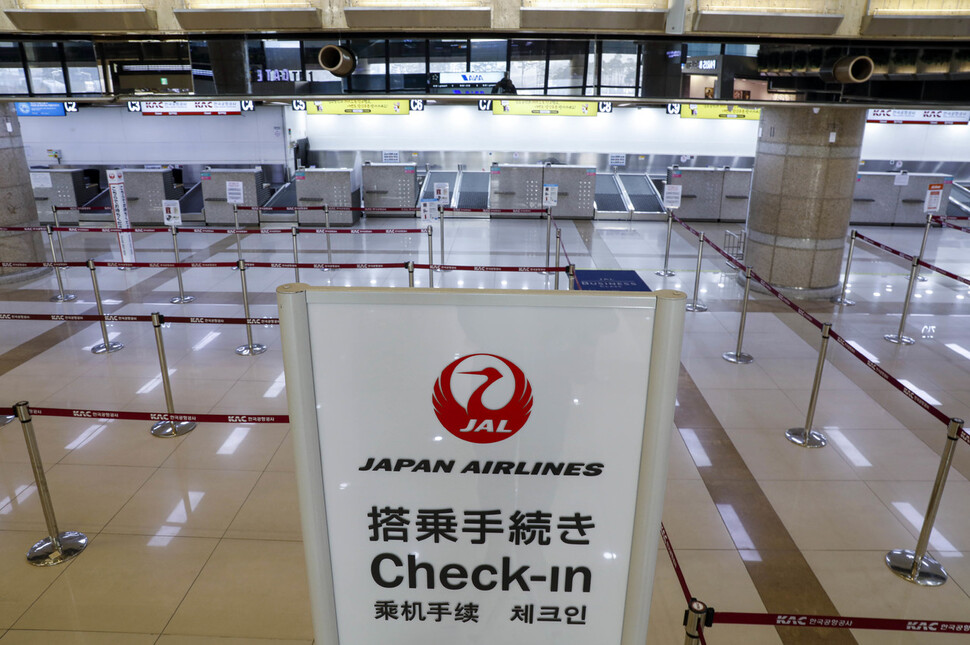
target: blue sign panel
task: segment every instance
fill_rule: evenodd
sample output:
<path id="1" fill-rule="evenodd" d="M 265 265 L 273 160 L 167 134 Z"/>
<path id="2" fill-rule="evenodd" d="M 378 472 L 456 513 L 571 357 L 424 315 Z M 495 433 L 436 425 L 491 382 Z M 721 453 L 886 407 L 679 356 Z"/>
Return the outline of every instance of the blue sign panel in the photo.
<path id="1" fill-rule="evenodd" d="M 647 285 L 634 270 L 610 270 L 584 269 L 575 271 L 575 278 L 580 290 L 601 291 L 652 291 Z"/>
<path id="2" fill-rule="evenodd" d="M 15 102 L 15 108 L 18 116 L 66 116 L 65 108 L 63 103 L 55 102 Z"/>

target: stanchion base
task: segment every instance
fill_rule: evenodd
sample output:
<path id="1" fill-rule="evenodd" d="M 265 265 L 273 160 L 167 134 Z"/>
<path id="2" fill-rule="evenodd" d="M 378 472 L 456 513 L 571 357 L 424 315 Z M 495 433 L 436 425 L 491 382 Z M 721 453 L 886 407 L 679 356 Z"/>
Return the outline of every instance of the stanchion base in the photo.
<path id="1" fill-rule="evenodd" d="M 323 272 L 328 272 L 335 271 L 335 269 L 333 268 L 327 267 L 323 267 L 319 270 Z"/>
<path id="2" fill-rule="evenodd" d="M 129 271 L 134 270 L 135 267 L 118 267 L 116 268 L 120 271 Z"/>
<path id="3" fill-rule="evenodd" d="M 97 345 L 91 348 L 91 352 L 94 354 L 99 354 L 112 353 L 120 350 L 124 348 L 124 344 L 112 341 L 111 341 L 106 345 L 103 343 Z"/>
<path id="4" fill-rule="evenodd" d="M 827 445 L 827 439 L 824 435 L 817 431 L 813 430 L 806 432 L 805 428 L 791 428 L 785 433 L 788 440 L 797 445 L 808 448 L 820 448 Z"/>
<path id="5" fill-rule="evenodd" d="M 195 296 L 188 295 L 183 297 L 174 297 L 170 299 L 170 303 L 175 304 L 184 304 L 193 302 L 196 299 Z"/>
<path id="6" fill-rule="evenodd" d="M 164 438 L 175 437 L 184 435 L 195 429 L 197 425 L 195 422 L 176 422 L 165 420 L 156 422 L 152 427 L 150 431 L 153 436 Z"/>
<path id="7" fill-rule="evenodd" d="M 655 271 L 655 275 L 663 277 L 670 277 L 675 275 L 675 272 L 671 270 L 667 269 L 663 270 Z"/>
<path id="8" fill-rule="evenodd" d="M 854 300 L 846 299 L 839 297 L 835 297 L 831 298 L 830 302 L 841 305 L 848 306 L 853 306 L 856 304 Z"/>
<path id="9" fill-rule="evenodd" d="M 699 302 L 694 302 L 686 304 L 686 311 L 691 312 L 704 312 L 708 310 L 708 306 L 706 304 Z"/>
<path id="10" fill-rule="evenodd" d="M 928 279 L 921 275 L 917 278 L 918 283 L 919 282 L 926 282 L 927 280 Z"/>
<path id="11" fill-rule="evenodd" d="M 48 299 L 52 302 L 66 302 L 75 301 L 77 298 L 76 294 L 71 293 L 67 293 L 62 296 L 58 294 Z"/>
<path id="12" fill-rule="evenodd" d="M 722 354 L 722 358 L 730 363 L 741 364 L 749 364 L 754 361 L 753 357 L 749 354 L 742 352 L 739 354 L 735 352 L 726 352 Z"/>
<path id="13" fill-rule="evenodd" d="M 39 541 L 30 548 L 26 556 L 28 563 L 35 566 L 53 566 L 71 560 L 82 552 L 88 544 L 88 536 L 76 531 L 66 531 L 59 534 L 58 537 L 61 547 L 60 551 L 56 549 L 53 542 L 49 536 Z"/>
<path id="14" fill-rule="evenodd" d="M 912 572 L 915 556 L 915 551 L 903 549 L 890 551 L 885 558 L 886 565 L 898 576 L 908 581 L 921 586 L 939 586 L 945 583 L 949 577 L 940 563 L 927 554 L 922 557 L 917 575 L 913 577 Z"/>
<path id="15" fill-rule="evenodd" d="M 2 415 L 0 418 L 0 427 L 4 426 L 12 422 L 17 418 L 13 415 Z"/>
<path id="16" fill-rule="evenodd" d="M 908 345 L 913 345 L 916 341 L 912 338 L 904 335 L 900 336 L 897 334 L 884 334 L 884 339 L 895 344 Z"/>
<path id="17" fill-rule="evenodd" d="M 262 354 L 266 351 L 266 345 L 255 343 L 251 345 L 241 345 L 235 349 L 235 354 L 242 356 L 250 356 Z"/>

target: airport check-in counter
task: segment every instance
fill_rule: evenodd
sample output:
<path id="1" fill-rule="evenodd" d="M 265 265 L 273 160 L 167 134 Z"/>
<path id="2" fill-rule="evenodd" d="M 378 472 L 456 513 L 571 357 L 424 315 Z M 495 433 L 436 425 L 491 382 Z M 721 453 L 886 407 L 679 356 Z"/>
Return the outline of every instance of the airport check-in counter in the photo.
<path id="1" fill-rule="evenodd" d="M 595 168 L 584 166 L 560 165 L 548 165 L 543 168 L 542 181 L 544 185 L 557 185 L 557 200 L 556 205 L 551 207 L 551 212 L 554 218 L 567 219 L 593 219 L 595 210 L 595 195 L 597 175 Z"/>
<path id="2" fill-rule="evenodd" d="M 714 168 L 705 167 L 701 168 L 672 166 L 667 173 L 667 185 L 682 185 L 681 207 L 677 209 L 677 216 L 685 220 L 704 221 L 745 222 L 747 217 L 752 171 L 748 169 Z"/>
<path id="3" fill-rule="evenodd" d="M 662 198 L 654 182 L 644 174 L 623 173 L 617 174 L 617 178 L 628 198 L 632 209 L 631 220 L 658 220 L 666 217 L 666 212 L 664 208 Z"/>
<path id="4" fill-rule="evenodd" d="M 850 219 L 851 223 L 893 225 L 922 225 L 926 223 L 926 215 L 924 209 L 925 196 L 930 184 L 943 184 L 942 204 L 948 203 L 952 185 L 950 176 L 941 174 L 881 172 L 859 172 L 857 176 Z"/>
<path id="5" fill-rule="evenodd" d="M 633 208 L 616 175 L 609 173 L 598 173 L 596 177 L 595 202 L 595 218 L 609 220 L 630 220 Z"/>
<path id="6" fill-rule="evenodd" d="M 368 208 L 403 208 L 416 209 L 418 190 L 416 164 L 366 163 L 362 167 L 363 207 Z M 367 211 L 367 216 L 382 216 L 397 217 L 416 216 L 416 211 L 410 215 L 397 211 L 383 212 L 379 211 Z"/>
<path id="7" fill-rule="evenodd" d="M 448 200 L 443 203 L 444 208 L 452 208 L 455 202 L 456 188 L 458 181 L 459 173 L 456 171 L 445 171 L 436 170 L 430 171 L 426 174 L 420 195 L 420 201 L 435 199 L 435 184 L 447 183 L 448 187 Z"/>
<path id="8" fill-rule="evenodd" d="M 487 210 L 489 206 L 490 172 L 470 171 L 462 171 L 459 176 L 453 200 L 456 208 L 461 209 Z M 477 217 L 488 218 L 488 212 L 480 213 L 461 213 L 460 217 Z"/>
<path id="9" fill-rule="evenodd" d="M 123 174 L 126 199 L 131 223 L 137 225 L 163 225 L 164 221 L 162 205 L 162 200 L 178 200 L 183 194 L 182 186 L 176 186 L 172 169 L 133 169 L 127 168 L 122 170 Z"/>
<path id="10" fill-rule="evenodd" d="M 212 169 L 204 171 L 201 178 L 204 204 L 205 222 L 210 225 L 234 225 L 233 205 L 252 207 L 264 205 L 270 197 L 270 188 L 264 183 L 262 170 L 258 168 L 244 169 Z M 259 225 L 259 215 L 257 210 L 238 210 L 238 225 L 254 227 Z"/>
<path id="11" fill-rule="evenodd" d="M 946 215 L 950 217 L 970 217 L 970 188 L 960 183 L 955 182 L 952 186 L 946 211 Z"/>
<path id="12" fill-rule="evenodd" d="M 320 210 L 297 211 L 299 224 L 318 225 L 322 226 L 327 223 L 327 215 L 321 206 L 360 208 L 361 198 L 361 173 L 353 168 L 325 169 L 312 168 L 297 171 L 293 183 L 296 188 L 296 206 L 308 207 Z M 329 226 L 351 226 L 360 219 L 360 210 L 337 210 L 329 212 Z M 405 215 L 398 212 L 398 216 Z"/>
<path id="13" fill-rule="evenodd" d="M 542 209 L 543 167 L 538 165 L 514 164 L 495 164 L 491 166 L 489 208 L 494 209 Z M 492 213 L 492 217 L 501 218 L 540 218 L 542 213 Z"/>
<path id="14" fill-rule="evenodd" d="M 75 208 L 86 204 L 96 197 L 101 190 L 97 182 L 96 171 L 89 172 L 82 169 L 30 169 L 30 178 L 35 198 L 40 223 L 53 223 L 53 206 Z M 61 224 L 77 224 L 79 220 L 79 212 L 72 210 L 58 211 L 58 219 Z"/>

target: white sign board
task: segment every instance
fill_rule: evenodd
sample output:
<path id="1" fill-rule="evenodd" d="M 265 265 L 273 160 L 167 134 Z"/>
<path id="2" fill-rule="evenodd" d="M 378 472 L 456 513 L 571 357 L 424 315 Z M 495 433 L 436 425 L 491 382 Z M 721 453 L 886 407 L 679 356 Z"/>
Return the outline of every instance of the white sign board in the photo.
<path id="1" fill-rule="evenodd" d="M 52 188 L 52 181 L 50 173 L 42 172 L 30 172 L 30 181 L 33 188 Z"/>
<path id="2" fill-rule="evenodd" d="M 145 116 L 168 116 L 191 115 L 239 115 L 242 111 L 242 105 L 240 101 L 217 101 L 202 100 L 198 101 L 154 101 L 140 102 L 139 111 Z"/>
<path id="3" fill-rule="evenodd" d="M 400 153 L 397 151 L 382 151 L 382 163 L 400 163 Z"/>
<path id="4" fill-rule="evenodd" d="M 626 153 L 609 153 L 609 166 L 625 166 L 626 162 Z"/>
<path id="5" fill-rule="evenodd" d="M 244 190 L 242 181 L 226 181 L 226 199 L 229 204 L 235 204 L 240 205 L 244 203 Z"/>
<path id="6" fill-rule="evenodd" d="M 330 288 L 285 285 L 278 290 L 288 400 L 294 440 L 316 641 L 333 645 L 372 643 L 537 643 L 619 645 L 645 642 L 665 483 L 684 316 L 684 293 L 664 291 L 636 295 Z"/>
<path id="7" fill-rule="evenodd" d="M 420 216 L 422 221 L 427 222 L 436 221 L 438 218 L 438 201 L 431 199 L 422 199 L 420 203 Z"/>
<path id="8" fill-rule="evenodd" d="M 666 184 L 664 190 L 663 200 L 665 209 L 675 209 L 681 206 L 682 193 L 683 185 L 676 185 Z"/>
<path id="9" fill-rule="evenodd" d="M 433 184 L 435 197 L 438 202 L 446 205 L 450 203 L 450 185 L 446 182 L 437 183 L 437 182 Z"/>
<path id="10" fill-rule="evenodd" d="M 936 213 L 940 211 L 944 184 L 929 184 L 924 201 L 924 213 Z"/>
<path id="11" fill-rule="evenodd" d="M 119 170 L 106 170 L 112 209 L 116 228 L 131 228 L 130 220 L 125 190 L 123 172 Z M 135 262 L 135 252 L 131 233 L 117 233 L 123 262 Z"/>
<path id="12" fill-rule="evenodd" d="M 180 226 L 182 222 L 179 200 L 162 200 L 163 219 L 165 226 Z"/>
<path id="13" fill-rule="evenodd" d="M 867 123 L 919 124 L 944 125 L 964 125 L 970 123 L 970 111 L 956 110 L 941 110 L 937 109 L 929 110 L 883 109 L 872 109 L 867 111 Z"/>
<path id="14" fill-rule="evenodd" d="M 909 174 L 906 172 L 901 172 L 894 177 L 894 182 L 893 182 L 895 186 L 909 186 Z"/>
<path id="15" fill-rule="evenodd" d="M 558 203 L 558 184 L 543 184 L 542 203 L 543 207 L 555 207 Z"/>

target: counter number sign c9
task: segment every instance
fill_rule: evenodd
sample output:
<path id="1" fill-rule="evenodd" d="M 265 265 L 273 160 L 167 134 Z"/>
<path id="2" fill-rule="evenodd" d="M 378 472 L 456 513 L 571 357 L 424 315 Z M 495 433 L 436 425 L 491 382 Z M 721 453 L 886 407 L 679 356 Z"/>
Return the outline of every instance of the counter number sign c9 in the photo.
<path id="1" fill-rule="evenodd" d="M 510 361 L 497 355 L 480 353 L 460 357 L 445 367 L 435 384 L 432 400 L 435 413 L 440 423 L 455 437 L 473 443 L 482 444 L 499 442 L 512 436 L 522 428 L 528 420 L 532 410 L 533 400 L 531 385 L 521 369 Z M 482 376 L 486 379 L 472 393 L 464 406 L 459 403 L 452 391 L 452 380 L 456 375 L 456 369 L 468 359 L 475 357 L 485 357 L 493 364 L 476 371 L 462 371 L 457 373 L 466 377 Z M 502 372 L 511 372 L 514 385 L 510 399 L 501 408 L 492 409 L 483 404 L 483 397 L 491 386 L 508 375 Z"/>

